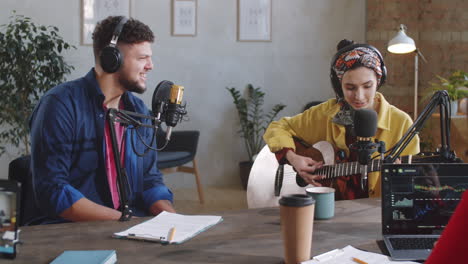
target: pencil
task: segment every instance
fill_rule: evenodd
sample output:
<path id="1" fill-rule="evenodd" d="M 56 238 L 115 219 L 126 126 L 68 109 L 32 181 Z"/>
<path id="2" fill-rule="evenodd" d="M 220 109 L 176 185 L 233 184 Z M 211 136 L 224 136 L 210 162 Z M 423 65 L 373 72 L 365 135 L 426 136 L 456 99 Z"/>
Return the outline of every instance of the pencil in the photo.
<path id="1" fill-rule="evenodd" d="M 368 263 L 364 261 L 354 257 L 351 259 L 357 263 L 362 264 L 368 264 Z"/>
<path id="2" fill-rule="evenodd" d="M 176 227 L 172 227 L 170 231 L 169 230 L 168 240 L 170 244 L 174 238 L 175 233 L 176 231 Z"/>

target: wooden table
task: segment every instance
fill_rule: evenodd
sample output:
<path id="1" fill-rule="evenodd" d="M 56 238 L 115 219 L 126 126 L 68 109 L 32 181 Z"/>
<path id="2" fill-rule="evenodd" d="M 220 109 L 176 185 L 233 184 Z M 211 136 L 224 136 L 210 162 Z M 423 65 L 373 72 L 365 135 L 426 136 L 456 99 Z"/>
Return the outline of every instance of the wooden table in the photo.
<path id="1" fill-rule="evenodd" d="M 0 263 L 48 263 L 65 250 L 116 249 L 118 263 L 243 263 L 282 263 L 283 249 L 280 228 L 279 208 L 265 208 L 225 212 L 218 214 L 223 216 L 224 221 L 180 245 L 162 245 L 157 243 L 111 238 L 112 234 L 126 229 L 148 218 L 133 219 L 129 222 L 112 222 L 114 221 L 73 223 L 39 226 L 22 227 L 20 235 L 23 244 L 18 246 L 19 253 L 14 261 L 1 259 Z M 365 249 L 379 251 L 375 241 L 381 238 L 381 219 L 380 200 L 374 199 L 361 199 L 350 201 L 336 201 L 335 218 L 328 220 L 315 220 L 314 225 L 312 248 L 312 255 L 317 255 L 336 248 L 340 248 L 350 244 L 356 247 L 367 245 Z"/>

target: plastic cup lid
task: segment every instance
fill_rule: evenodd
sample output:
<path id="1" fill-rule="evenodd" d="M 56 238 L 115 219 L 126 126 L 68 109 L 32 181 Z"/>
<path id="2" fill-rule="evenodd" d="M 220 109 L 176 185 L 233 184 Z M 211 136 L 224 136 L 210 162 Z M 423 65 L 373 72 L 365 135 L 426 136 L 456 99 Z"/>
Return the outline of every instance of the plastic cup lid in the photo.
<path id="1" fill-rule="evenodd" d="M 307 206 L 315 203 L 315 200 L 311 197 L 307 195 L 303 194 L 290 194 L 292 195 L 288 195 L 282 196 L 279 202 L 280 205 L 285 206 L 298 207 Z"/>

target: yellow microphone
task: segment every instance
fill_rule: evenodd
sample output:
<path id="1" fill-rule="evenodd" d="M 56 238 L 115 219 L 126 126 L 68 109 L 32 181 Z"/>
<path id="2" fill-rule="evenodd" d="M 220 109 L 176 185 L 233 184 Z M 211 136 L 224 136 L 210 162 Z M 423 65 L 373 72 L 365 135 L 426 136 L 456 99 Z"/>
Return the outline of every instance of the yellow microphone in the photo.
<path id="1" fill-rule="evenodd" d="M 165 121 L 167 126 L 166 135 L 166 140 L 170 140 L 171 135 L 173 127 L 178 123 L 181 117 L 181 116 L 186 113 L 182 113 L 180 107 L 181 107 L 182 100 L 184 91 L 184 87 L 182 86 L 173 84 L 170 91 L 169 103 L 167 107 L 167 111 L 165 117 Z"/>

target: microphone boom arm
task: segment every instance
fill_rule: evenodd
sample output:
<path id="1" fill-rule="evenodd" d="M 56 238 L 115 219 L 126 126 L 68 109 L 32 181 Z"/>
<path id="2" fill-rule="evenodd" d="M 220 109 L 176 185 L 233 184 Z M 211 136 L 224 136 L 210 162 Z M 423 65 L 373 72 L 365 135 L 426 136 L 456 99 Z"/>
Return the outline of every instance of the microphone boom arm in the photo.
<path id="1" fill-rule="evenodd" d="M 111 138 L 112 148 L 114 159 L 115 168 L 117 173 L 117 177 L 118 189 L 120 204 L 120 210 L 122 214 L 119 221 L 128 221 L 131 219 L 133 212 L 130 207 L 127 190 L 129 186 L 128 178 L 125 169 L 121 166 L 120 155 L 114 123 L 118 122 L 124 125 L 133 125 L 135 128 L 140 127 L 147 127 L 156 129 L 160 125 L 161 121 L 155 117 L 134 112 L 127 111 L 118 109 L 110 108 L 107 112 L 107 120 L 109 124 Z M 149 119 L 153 121 L 151 125 L 143 123 L 133 118 L 132 116 Z M 156 131 L 155 134 L 156 137 Z"/>
<path id="2" fill-rule="evenodd" d="M 440 117 L 441 139 L 441 147 L 440 152 L 442 157 L 449 162 L 456 162 L 459 160 L 456 156 L 453 151 L 450 150 L 450 127 L 451 115 L 449 107 L 450 103 L 450 99 L 446 90 L 442 90 L 434 93 L 429 102 L 413 124 L 403 136 L 391 150 L 384 160 L 385 163 L 394 163 L 413 138 L 418 134 L 427 120 L 435 110 L 438 105 L 440 108 Z"/>
<path id="3" fill-rule="evenodd" d="M 132 125 L 135 127 L 146 127 L 151 128 L 158 127 L 161 122 L 159 119 L 153 116 L 141 114 L 139 113 L 127 111 L 119 109 L 112 109 L 108 110 L 113 112 L 112 113 L 115 117 L 113 121 L 121 123 L 125 125 Z M 149 125 L 150 124 L 145 124 L 133 118 L 132 116 L 147 119 L 152 120 L 153 124 Z"/>

